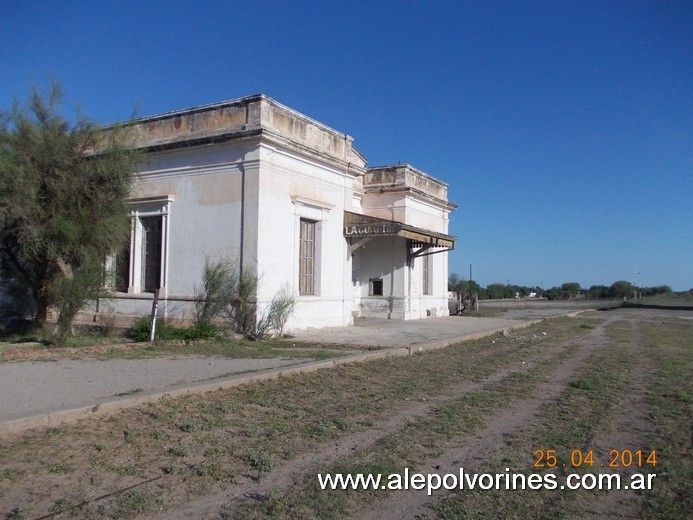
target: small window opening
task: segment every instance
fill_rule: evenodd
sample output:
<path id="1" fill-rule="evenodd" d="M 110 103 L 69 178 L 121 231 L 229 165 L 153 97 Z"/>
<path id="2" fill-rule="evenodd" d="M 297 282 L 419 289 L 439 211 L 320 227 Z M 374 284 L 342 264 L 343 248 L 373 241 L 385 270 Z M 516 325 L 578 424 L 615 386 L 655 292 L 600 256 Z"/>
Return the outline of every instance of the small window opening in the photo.
<path id="1" fill-rule="evenodd" d="M 372 279 L 370 280 L 371 284 L 371 295 L 376 296 L 382 296 L 383 294 L 383 280 L 381 279 Z"/>

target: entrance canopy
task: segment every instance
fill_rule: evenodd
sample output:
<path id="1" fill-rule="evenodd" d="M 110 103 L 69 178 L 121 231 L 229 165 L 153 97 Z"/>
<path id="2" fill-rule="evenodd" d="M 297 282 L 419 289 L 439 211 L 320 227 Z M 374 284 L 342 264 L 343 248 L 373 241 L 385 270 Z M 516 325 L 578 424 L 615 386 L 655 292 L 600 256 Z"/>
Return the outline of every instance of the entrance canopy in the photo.
<path id="1" fill-rule="evenodd" d="M 360 239 L 356 242 L 350 241 L 349 253 L 352 253 L 372 238 L 387 236 L 398 236 L 408 239 L 410 252 L 408 258 L 441 252 L 454 249 L 456 238 L 452 236 L 423 229 L 399 222 L 344 211 L 344 237 L 352 239 Z M 430 251 L 431 248 L 440 248 L 442 250 Z"/>

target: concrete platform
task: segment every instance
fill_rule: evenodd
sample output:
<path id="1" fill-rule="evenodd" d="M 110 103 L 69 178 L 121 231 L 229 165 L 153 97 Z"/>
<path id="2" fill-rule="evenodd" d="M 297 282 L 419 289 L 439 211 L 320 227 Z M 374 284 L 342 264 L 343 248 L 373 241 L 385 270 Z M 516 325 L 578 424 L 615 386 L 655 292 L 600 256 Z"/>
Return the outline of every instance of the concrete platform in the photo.
<path id="1" fill-rule="evenodd" d="M 463 339 L 481 332 L 495 331 L 499 329 L 516 327 L 523 323 L 515 319 L 499 318 L 485 318 L 449 316 L 416 320 L 356 319 L 354 327 L 332 327 L 300 331 L 295 334 L 295 340 L 302 341 L 354 345 L 373 347 L 396 347 L 407 346 L 439 340 L 450 339 Z"/>

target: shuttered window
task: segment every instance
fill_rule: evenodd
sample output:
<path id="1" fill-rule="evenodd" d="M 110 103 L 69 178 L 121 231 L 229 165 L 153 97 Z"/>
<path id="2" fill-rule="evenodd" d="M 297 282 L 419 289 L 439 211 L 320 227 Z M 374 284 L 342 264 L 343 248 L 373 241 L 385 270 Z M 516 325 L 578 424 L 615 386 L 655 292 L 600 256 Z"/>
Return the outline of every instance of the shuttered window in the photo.
<path id="1" fill-rule="evenodd" d="M 299 270 L 299 293 L 302 295 L 311 295 L 315 294 L 315 249 L 316 227 L 316 222 L 308 220 L 300 219 Z"/>

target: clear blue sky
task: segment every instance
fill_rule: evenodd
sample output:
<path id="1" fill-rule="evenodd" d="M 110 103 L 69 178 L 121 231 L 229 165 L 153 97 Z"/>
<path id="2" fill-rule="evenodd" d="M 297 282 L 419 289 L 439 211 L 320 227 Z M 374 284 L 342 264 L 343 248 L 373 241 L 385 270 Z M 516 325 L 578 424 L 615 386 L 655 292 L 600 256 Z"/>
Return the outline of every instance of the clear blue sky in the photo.
<path id="1" fill-rule="evenodd" d="M 25 99 L 30 84 L 44 84 L 50 74 L 65 84 L 68 108 L 79 102 L 84 113 L 103 123 L 127 119 L 136 107 L 138 115 L 149 115 L 262 92 L 355 138 L 371 166 L 407 162 L 449 183 L 449 198 L 460 207 L 452 214 L 450 232 L 458 237 L 457 250 L 450 254 L 450 269 L 467 278 L 472 263 L 474 279 L 483 285 L 496 282 L 548 287 L 573 280 L 585 287 L 622 280 L 683 290 L 693 287 L 693 9 L 691 1 L 414 2 L 410 1 L 375 2 L 174 1 L 60 2 L 0 0 L 0 108 L 9 108 L 13 98 Z"/>

